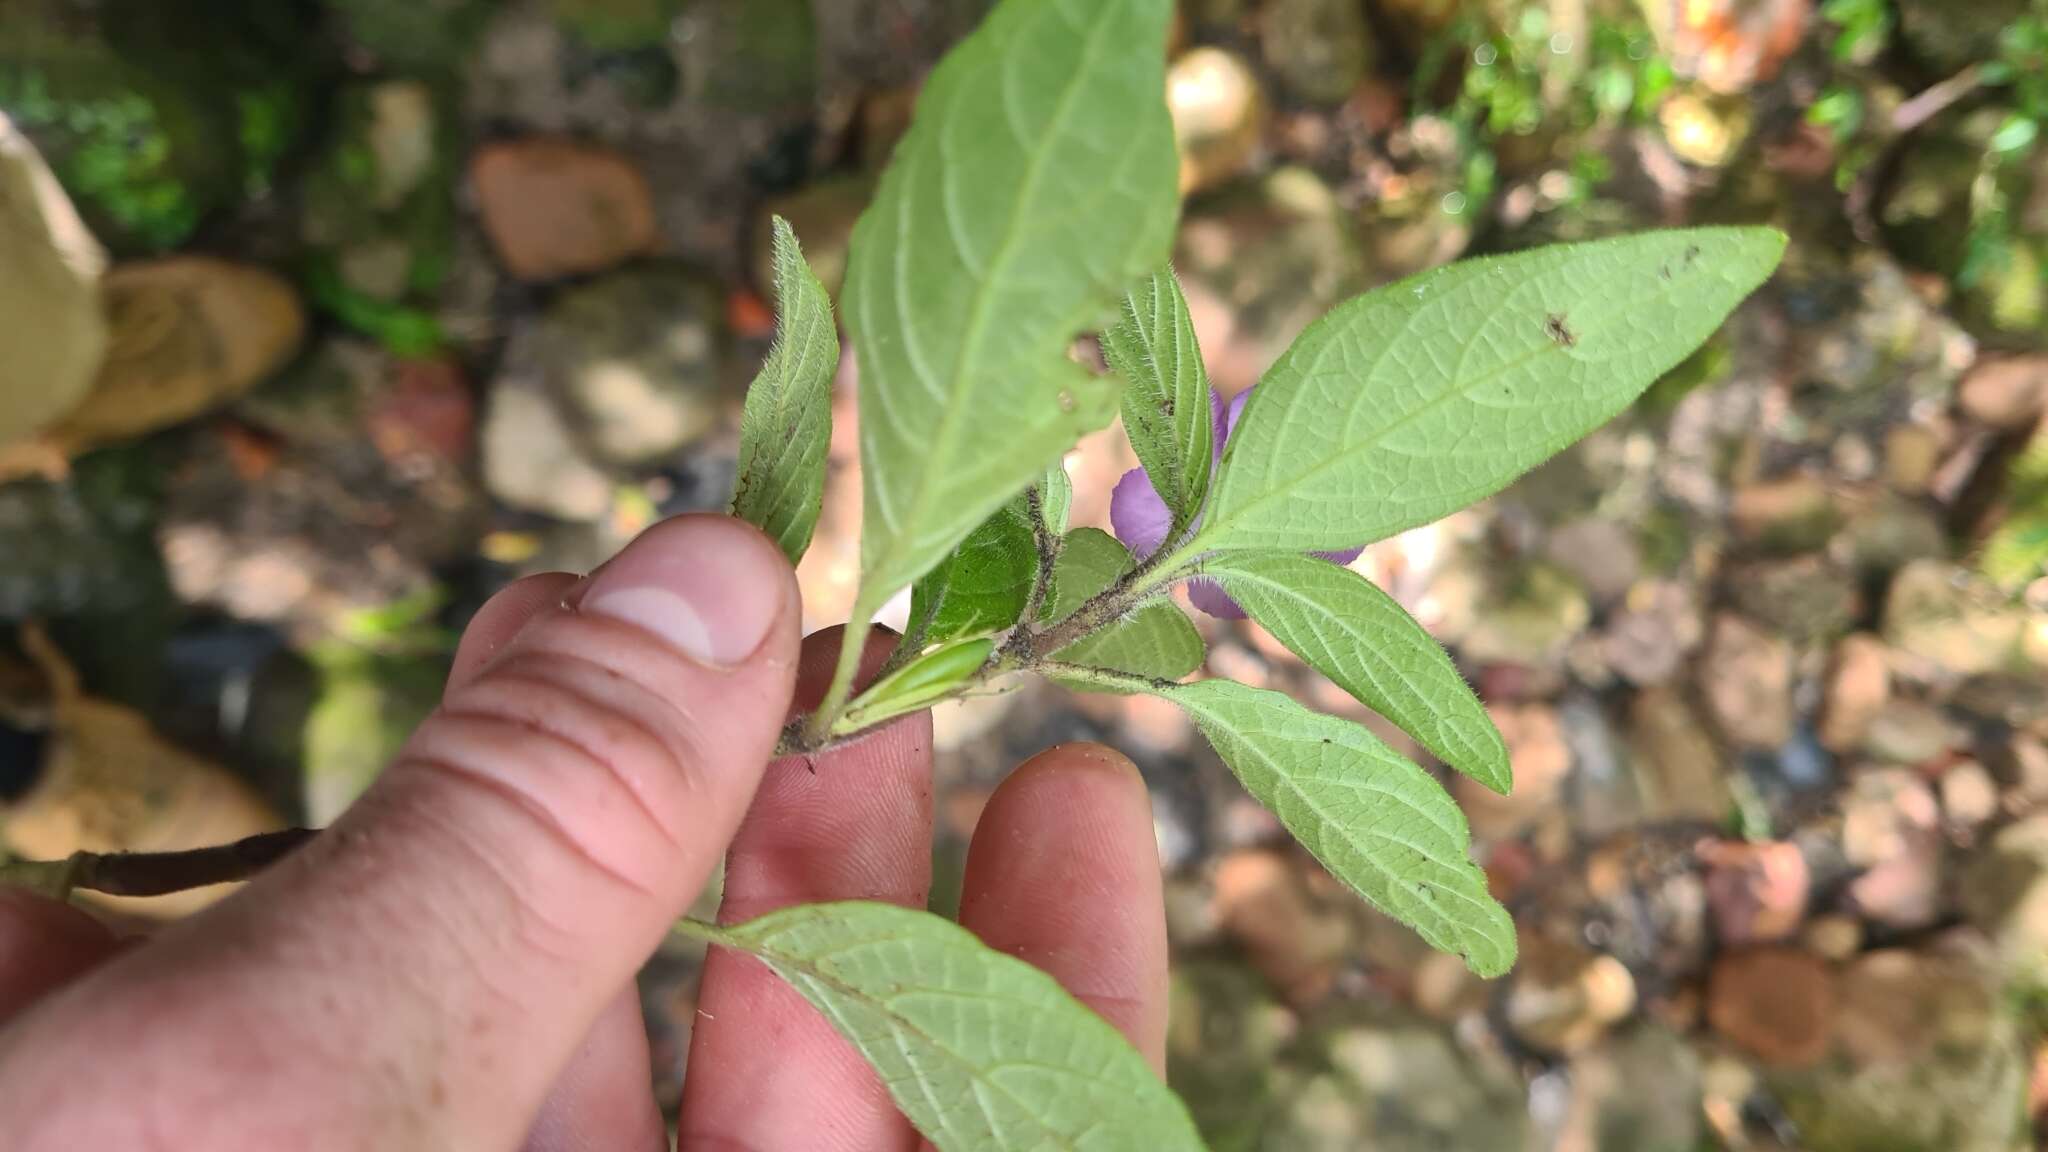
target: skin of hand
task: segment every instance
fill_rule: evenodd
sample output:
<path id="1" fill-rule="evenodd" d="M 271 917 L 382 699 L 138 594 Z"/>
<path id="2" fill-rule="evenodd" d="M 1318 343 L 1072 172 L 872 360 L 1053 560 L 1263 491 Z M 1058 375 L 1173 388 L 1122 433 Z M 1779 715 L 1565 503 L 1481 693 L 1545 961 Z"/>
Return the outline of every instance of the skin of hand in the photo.
<path id="1" fill-rule="evenodd" d="M 81 910 L 19 892 L 0 892 L 0 1107 L 12 1151 L 281 1149 L 646 1150 L 666 1148 L 632 977 L 725 856 L 724 923 L 799 902 L 859 898 L 923 907 L 930 882 L 932 818 L 930 717 L 916 714 L 808 764 L 768 758 L 792 703 L 821 696 L 839 640 L 835 629 L 802 643 L 795 576 L 772 542 L 738 520 L 688 515 L 653 527 L 589 578 L 540 574 L 510 586 L 482 607 L 462 639 L 442 702 L 375 785 L 327 832 L 216 907 L 139 942 L 118 940 Z M 1047 970 L 1161 1066 L 1166 1022 L 1166 945 L 1158 863 L 1146 790 L 1130 762 L 1106 748 L 1080 744 L 1046 751 L 1015 771 L 990 798 L 971 841 L 961 920 L 990 944 Z M 752 958 L 715 949 L 706 961 L 679 1128 L 681 1149 L 709 1152 L 908 1152 L 921 1144 L 856 1052 L 806 1003 Z M 890 648 L 879 632 L 864 655 L 870 675 Z"/>

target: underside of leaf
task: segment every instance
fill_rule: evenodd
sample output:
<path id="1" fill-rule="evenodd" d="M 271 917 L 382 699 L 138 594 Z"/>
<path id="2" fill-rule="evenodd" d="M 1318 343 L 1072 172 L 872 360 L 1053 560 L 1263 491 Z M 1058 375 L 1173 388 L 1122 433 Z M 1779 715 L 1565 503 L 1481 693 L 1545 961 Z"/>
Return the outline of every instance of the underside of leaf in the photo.
<path id="1" fill-rule="evenodd" d="M 942 1152 L 1017 1152 L 1070 1149 L 1094 1152 L 1198 1152 L 1202 1144 L 1185 1109 L 1118 1032 L 1036 967 L 986 947 L 970 932 L 929 913 L 884 904 L 847 902 L 793 907 L 727 929 L 685 922 L 682 931 L 757 956 L 823 1013 L 875 1068 L 897 1105 Z"/>

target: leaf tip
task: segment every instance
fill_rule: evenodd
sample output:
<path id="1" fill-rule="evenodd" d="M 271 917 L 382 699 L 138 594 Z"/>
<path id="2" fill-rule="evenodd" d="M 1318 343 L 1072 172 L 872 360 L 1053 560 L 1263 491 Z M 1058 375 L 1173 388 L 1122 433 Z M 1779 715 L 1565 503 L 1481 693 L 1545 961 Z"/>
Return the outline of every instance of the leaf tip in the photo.
<path id="1" fill-rule="evenodd" d="M 1481 784 L 1497 795 L 1505 798 L 1513 795 L 1513 777 L 1510 765 L 1504 761 L 1498 762 L 1489 761 L 1474 776 Z"/>
<path id="2" fill-rule="evenodd" d="M 1731 229 L 1742 254 L 1756 262 L 1757 283 L 1768 278 L 1778 267 L 1789 245 L 1789 235 L 1782 230 L 1771 226 L 1746 226 Z"/>
<path id="3" fill-rule="evenodd" d="M 1485 956 L 1469 951 L 1462 956 L 1469 970 L 1482 979 L 1491 980 L 1505 976 L 1512 970 L 1517 956 L 1517 949 L 1511 941 L 1503 954 Z"/>

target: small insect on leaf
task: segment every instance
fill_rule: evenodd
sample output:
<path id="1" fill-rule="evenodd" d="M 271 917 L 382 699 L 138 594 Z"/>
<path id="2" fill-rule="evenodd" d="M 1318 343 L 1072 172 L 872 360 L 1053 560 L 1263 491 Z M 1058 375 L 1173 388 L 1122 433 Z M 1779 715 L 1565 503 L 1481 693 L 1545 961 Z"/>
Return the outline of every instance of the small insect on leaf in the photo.
<path id="1" fill-rule="evenodd" d="M 1546 333 L 1555 343 L 1568 348 L 1575 347 L 1578 339 L 1568 324 L 1566 316 L 1561 313 L 1549 313 L 1544 324 Z"/>

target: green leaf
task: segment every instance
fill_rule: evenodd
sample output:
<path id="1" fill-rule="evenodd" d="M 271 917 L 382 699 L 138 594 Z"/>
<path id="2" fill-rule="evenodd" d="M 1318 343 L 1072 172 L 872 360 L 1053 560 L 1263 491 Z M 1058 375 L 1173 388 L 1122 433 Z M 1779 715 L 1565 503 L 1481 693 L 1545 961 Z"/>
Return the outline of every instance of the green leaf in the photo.
<path id="1" fill-rule="evenodd" d="M 1621 411 L 1660 375 L 1688 356 L 1776 266 L 1786 242 L 1782 234 L 1759 228 L 1707 228 L 1662 232 L 1465 261 L 1402 281 L 1345 303 L 1311 326 L 1264 376 L 1233 432 L 1194 548 L 1332 551 L 1355 547 L 1428 522 L 1489 495 Z"/>
<path id="2" fill-rule="evenodd" d="M 1107 422 L 1117 401 L 1114 382 L 1090 376 L 1066 357 L 1074 336 L 1112 306 L 1130 282 L 1165 260 L 1178 207 L 1174 142 L 1164 102 L 1164 48 L 1172 0 L 1007 0 L 941 63 L 920 95 L 917 114 L 852 237 L 844 313 L 859 357 L 862 458 L 865 482 L 860 618 L 935 565 L 979 523 L 1036 477 L 1081 435 Z"/>
<path id="3" fill-rule="evenodd" d="M 1183 707 L 1251 794 L 1274 813 L 1295 838 L 1336 876 L 1381 910 L 1412 927 L 1435 948 L 1462 956 L 1474 972 L 1488 978 L 1506 973 L 1516 957 L 1515 928 L 1508 914 L 1489 894 L 1484 874 L 1468 857 L 1469 835 L 1462 813 L 1432 777 L 1356 724 L 1309 710 L 1287 696 L 1221 679 L 1150 689 Z"/>
<path id="4" fill-rule="evenodd" d="M 1175 681 L 1199 667 L 1206 652 L 1200 635 L 1188 618 L 1169 598 L 1161 597 L 1146 601 L 1082 639 L 1052 654 L 1052 659 L 1063 663 L 1121 672 L 1152 679 Z M 1099 529 L 1083 528 L 1069 533 L 1063 540 L 1043 615 L 1046 623 L 1058 623 L 1134 567 L 1133 559 L 1121 543 Z M 1099 690 L 1095 684 L 1061 679 L 1062 683 L 1084 690 Z"/>
<path id="5" fill-rule="evenodd" d="M 1362 575 L 1326 560 L 1298 553 L 1224 553 L 1204 562 L 1202 573 L 1219 581 L 1227 593 L 1287 649 L 1400 728 L 1449 765 L 1502 795 L 1512 787 L 1506 743 L 1444 649 L 1395 601 Z"/>
<path id="6" fill-rule="evenodd" d="M 1021 498 L 997 510 L 950 555 L 914 585 L 910 615 L 914 634 L 927 643 L 1000 631 L 1016 623 L 1024 609 L 1037 573 L 1036 542 L 1024 502 Z M 924 630 L 915 632 L 915 625 L 921 622 Z"/>
<path id="7" fill-rule="evenodd" d="M 775 279 L 779 314 L 776 341 L 746 397 L 742 421 L 737 483 L 730 513 L 757 526 L 777 542 L 794 565 L 807 549 L 819 515 L 831 432 L 831 386 L 839 358 L 839 345 L 828 295 L 805 261 L 791 227 L 780 216 L 773 218 Z"/>
<path id="8" fill-rule="evenodd" d="M 1147 602 L 1111 625 L 1052 654 L 1052 659 L 1067 664 L 1126 673 L 1152 680 L 1177 681 L 1202 665 L 1206 650 L 1199 632 L 1181 610 L 1168 599 L 1158 599 Z M 1094 692 L 1095 685 L 1062 680 L 1066 685 Z"/>
<path id="9" fill-rule="evenodd" d="M 1126 381 L 1121 408 L 1125 431 L 1153 486 L 1172 515 L 1171 540 L 1200 512 L 1214 462 L 1210 385 L 1182 290 L 1171 268 L 1156 272 L 1126 296 L 1120 321 L 1101 335 L 1102 351 L 1111 368 Z"/>
<path id="10" fill-rule="evenodd" d="M 898 1107 L 941 1152 L 1016 1152 L 1069 1149 L 1097 1152 L 1198 1152 L 1203 1146 L 1183 1105 L 1117 1031 L 1038 968 L 984 946 L 972 933 L 929 913 L 876 903 L 844 902 L 792 907 L 725 929 L 686 920 L 678 930 L 755 956 L 814 1005 L 877 1071 Z"/>
<path id="11" fill-rule="evenodd" d="M 1062 621 L 1091 598 L 1105 590 L 1134 565 L 1133 558 L 1118 540 L 1098 528 L 1084 527 L 1065 534 L 1052 576 L 1052 584 L 1041 611 L 1042 623 L 1053 624 Z"/>
<path id="12" fill-rule="evenodd" d="M 833 736 L 848 735 L 902 715 L 918 711 L 952 696 L 987 660 L 994 650 L 994 641 L 985 637 L 973 637 L 943 644 L 921 654 L 906 665 L 873 684 L 854 701 L 829 730 Z"/>
<path id="13" fill-rule="evenodd" d="M 1039 485 L 1042 525 L 1048 536 L 1057 539 L 1067 532 L 1073 494 L 1072 482 L 1062 463 L 1056 462 L 1047 469 Z"/>

